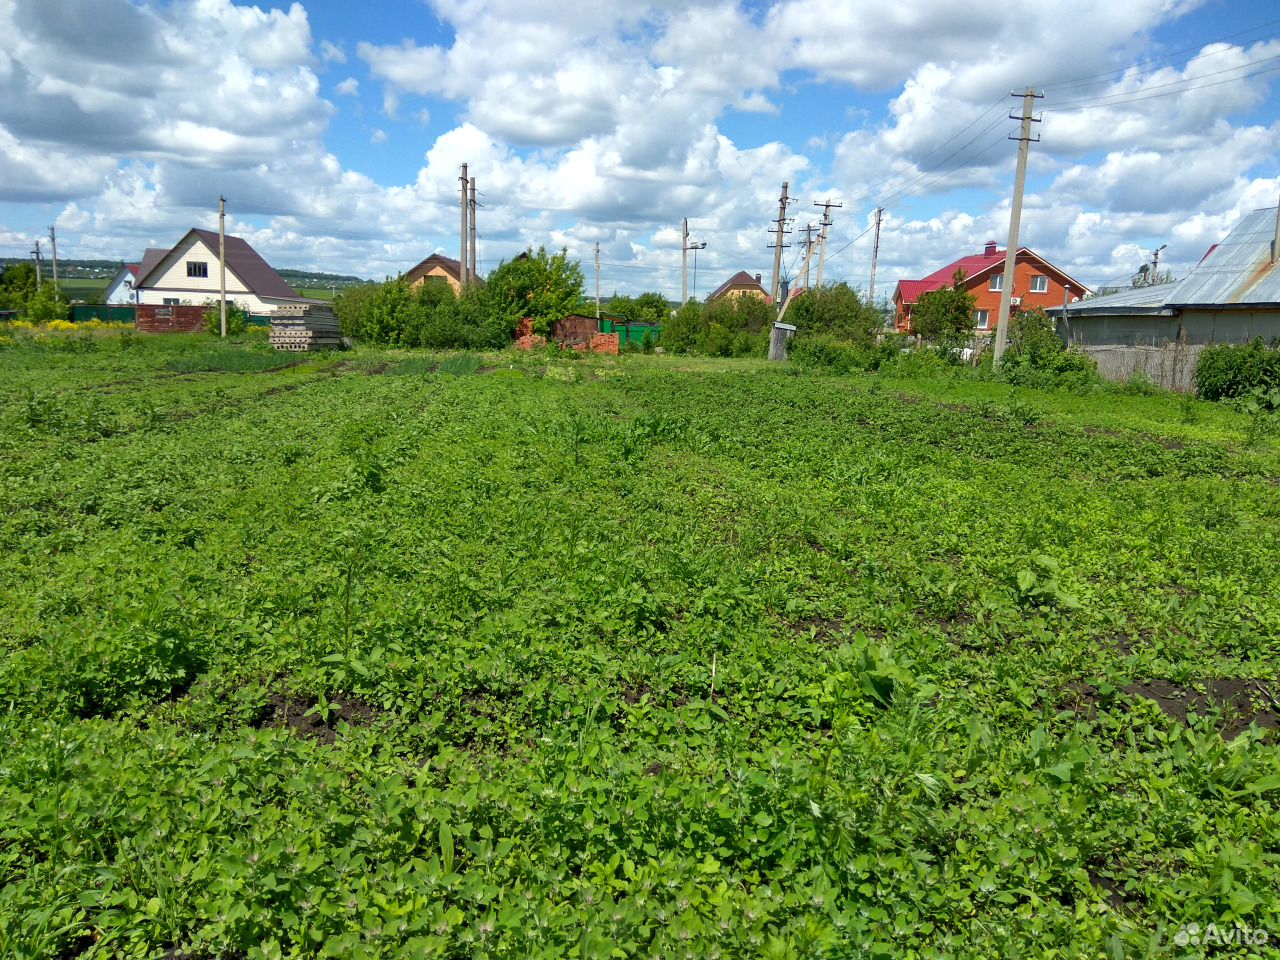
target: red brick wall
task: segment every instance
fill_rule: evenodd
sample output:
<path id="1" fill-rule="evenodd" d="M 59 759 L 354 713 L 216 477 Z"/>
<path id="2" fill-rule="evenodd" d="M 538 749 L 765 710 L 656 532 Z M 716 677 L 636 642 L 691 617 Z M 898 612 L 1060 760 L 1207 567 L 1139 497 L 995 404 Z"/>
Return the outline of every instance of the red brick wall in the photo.
<path id="1" fill-rule="evenodd" d="M 189 333 L 202 331 L 204 327 L 204 313 L 207 308 L 202 306 L 165 306 L 138 304 L 135 327 L 138 332 L 149 333 Z"/>
<path id="2" fill-rule="evenodd" d="M 619 343 L 620 337 L 618 333 L 593 334 L 590 343 L 590 352 L 617 355 L 619 354 Z"/>

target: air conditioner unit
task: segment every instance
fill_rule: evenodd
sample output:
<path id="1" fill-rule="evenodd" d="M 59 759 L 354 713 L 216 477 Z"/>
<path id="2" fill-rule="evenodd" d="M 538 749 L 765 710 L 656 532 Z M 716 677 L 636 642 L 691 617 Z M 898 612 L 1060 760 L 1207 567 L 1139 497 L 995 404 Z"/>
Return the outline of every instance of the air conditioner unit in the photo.
<path id="1" fill-rule="evenodd" d="M 1010 302 L 1011 306 L 1020 306 L 1021 302 L 1021 297 L 1011 297 Z"/>
<path id="2" fill-rule="evenodd" d="M 1075 303 L 1080 302 L 1080 298 L 1078 297 L 1072 297 L 1070 302 Z"/>

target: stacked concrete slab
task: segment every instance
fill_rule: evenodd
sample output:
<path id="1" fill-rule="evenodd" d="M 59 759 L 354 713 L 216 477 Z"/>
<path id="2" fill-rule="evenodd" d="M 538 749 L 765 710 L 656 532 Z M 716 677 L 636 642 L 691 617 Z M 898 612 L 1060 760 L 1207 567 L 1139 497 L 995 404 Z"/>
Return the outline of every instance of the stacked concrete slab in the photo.
<path id="1" fill-rule="evenodd" d="M 278 306 L 271 317 L 270 342 L 278 350 L 299 352 L 340 349 L 344 346 L 338 318 L 330 305 L 319 303 L 301 303 Z"/>

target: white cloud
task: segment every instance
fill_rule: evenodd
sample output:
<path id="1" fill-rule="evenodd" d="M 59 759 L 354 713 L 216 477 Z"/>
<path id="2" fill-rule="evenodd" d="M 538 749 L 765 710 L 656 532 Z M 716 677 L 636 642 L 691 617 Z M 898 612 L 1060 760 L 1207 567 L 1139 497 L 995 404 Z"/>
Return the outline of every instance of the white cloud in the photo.
<path id="1" fill-rule="evenodd" d="M 388 140 L 388 136 L 385 131 L 379 128 L 376 128 L 372 131 L 370 139 L 373 144 L 385 144 Z"/>
<path id="2" fill-rule="evenodd" d="M 337 94 L 345 96 L 354 96 L 358 94 L 359 90 L 359 81 L 353 77 L 348 77 L 336 85 L 334 89 Z"/>
<path id="3" fill-rule="evenodd" d="M 335 63 L 344 64 L 348 61 L 346 55 L 340 47 L 327 40 L 323 40 L 320 45 L 320 54 L 323 61 L 330 63 Z"/>

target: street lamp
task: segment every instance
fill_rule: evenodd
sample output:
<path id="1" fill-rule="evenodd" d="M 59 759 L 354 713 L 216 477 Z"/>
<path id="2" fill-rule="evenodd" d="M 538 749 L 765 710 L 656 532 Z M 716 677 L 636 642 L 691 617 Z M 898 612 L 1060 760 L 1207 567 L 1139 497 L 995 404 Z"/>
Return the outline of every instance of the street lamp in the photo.
<path id="1" fill-rule="evenodd" d="M 694 254 L 693 285 L 693 295 L 696 299 L 697 283 L 697 251 L 706 248 L 707 244 L 705 241 L 689 244 L 688 249 L 693 250 Z"/>

